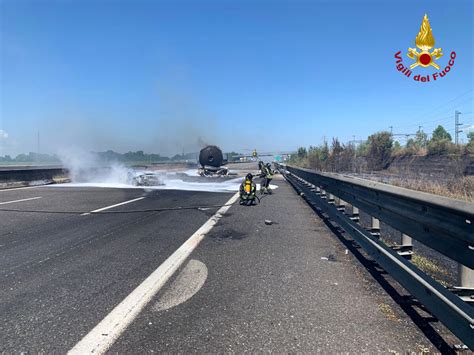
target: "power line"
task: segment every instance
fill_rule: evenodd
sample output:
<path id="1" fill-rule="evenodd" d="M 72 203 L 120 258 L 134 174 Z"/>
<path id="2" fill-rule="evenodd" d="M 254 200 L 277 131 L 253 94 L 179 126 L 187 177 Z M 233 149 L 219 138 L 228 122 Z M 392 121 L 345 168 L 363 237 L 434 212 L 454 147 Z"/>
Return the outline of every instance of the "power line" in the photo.
<path id="1" fill-rule="evenodd" d="M 424 116 L 438 110 L 440 108 L 450 103 L 455 101 L 473 91 L 474 91 L 474 89 L 470 89 L 454 98 L 440 105 L 429 111 L 428 111 L 418 117 Z M 473 99 L 472 97 L 471 99 Z"/>
<path id="2" fill-rule="evenodd" d="M 422 125 L 422 126 L 427 125 L 428 125 L 431 123 L 447 122 L 449 119 L 449 122 L 452 118 L 452 116 L 449 116 L 441 118 L 434 120 L 421 122 L 412 124 L 399 126 L 394 126 L 396 127 L 390 126 L 397 129 L 404 128 L 416 127 Z"/>
<path id="3" fill-rule="evenodd" d="M 474 97 L 472 97 L 465 100 L 453 105 L 441 112 L 447 112 L 452 111 L 452 110 L 460 107 L 467 102 L 474 100 Z"/>
<path id="4" fill-rule="evenodd" d="M 406 125 L 394 126 L 394 128 L 416 127 L 417 126 L 421 124 L 425 124 L 430 123 L 442 121 L 446 119 L 452 119 L 452 118 L 451 114 L 450 116 L 433 120 L 432 120 L 416 123 Z M 452 109 L 457 109 L 463 104 L 469 101 L 470 101 L 474 100 L 474 96 L 467 99 L 454 105 L 449 108 L 445 109 L 441 112 L 435 115 L 440 115 L 445 113 L 446 112 L 454 110 Z M 456 98 L 459 98 L 463 96 L 469 92 L 469 91 L 461 95 Z M 446 104 L 450 102 L 455 101 L 455 99 L 453 99 L 444 104 Z M 431 112 L 436 111 L 436 108 L 435 110 L 431 110 Z M 426 115 L 424 115 L 418 117 L 423 117 L 427 115 L 425 114 Z M 472 114 L 472 111 L 468 112 Z"/>

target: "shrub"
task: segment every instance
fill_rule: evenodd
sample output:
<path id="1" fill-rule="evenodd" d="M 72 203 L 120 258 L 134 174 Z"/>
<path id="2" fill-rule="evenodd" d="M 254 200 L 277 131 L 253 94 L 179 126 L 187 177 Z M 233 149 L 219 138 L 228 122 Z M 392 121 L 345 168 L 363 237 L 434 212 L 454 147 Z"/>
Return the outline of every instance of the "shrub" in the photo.
<path id="1" fill-rule="evenodd" d="M 445 138 L 446 139 L 436 139 L 438 140 L 431 139 L 428 144 L 428 154 L 433 155 L 447 154 L 450 150 L 452 145 L 451 141 L 449 139 Z"/>

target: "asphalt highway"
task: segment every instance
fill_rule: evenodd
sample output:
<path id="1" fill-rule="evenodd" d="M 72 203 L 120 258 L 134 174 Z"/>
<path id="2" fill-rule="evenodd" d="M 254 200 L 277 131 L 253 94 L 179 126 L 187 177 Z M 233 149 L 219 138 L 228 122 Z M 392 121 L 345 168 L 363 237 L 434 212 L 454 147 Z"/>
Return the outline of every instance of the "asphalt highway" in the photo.
<path id="1" fill-rule="evenodd" d="M 110 212 L 198 206 L 224 205 L 234 193 L 178 191 L 148 191 L 141 189 L 78 188 L 38 187 L 0 191 L 0 209 L 13 209 L 31 212 L 0 211 L 0 353 L 66 353 L 81 341 L 108 316 L 114 315 L 121 330 L 107 348 L 111 353 L 268 351 L 279 352 L 375 352 L 384 351 L 411 352 L 434 351 L 433 345 L 399 306 L 382 288 L 285 181 L 275 180 L 279 187 L 272 196 L 265 197 L 259 206 L 246 207 L 235 204 L 216 218 L 217 208 L 128 213 L 84 213 L 99 210 Z M 191 253 L 157 292 L 147 294 L 148 300 L 134 317 L 127 323 L 117 315 L 117 309 L 138 288 L 168 259 L 173 257 L 184 243 L 209 221 L 201 243 L 193 242 Z M 40 213 L 32 211 L 51 211 L 63 213 Z"/>

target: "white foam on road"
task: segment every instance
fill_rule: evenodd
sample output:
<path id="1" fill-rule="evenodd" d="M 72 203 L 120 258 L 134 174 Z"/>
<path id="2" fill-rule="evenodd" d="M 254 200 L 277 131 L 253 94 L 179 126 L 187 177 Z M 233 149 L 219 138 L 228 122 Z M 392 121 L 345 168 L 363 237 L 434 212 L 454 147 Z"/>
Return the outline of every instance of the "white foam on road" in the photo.
<path id="1" fill-rule="evenodd" d="M 175 190 L 192 191 L 215 192 L 235 192 L 239 190 L 241 179 L 237 177 L 237 179 L 228 180 L 220 182 L 191 182 L 178 179 L 163 179 L 162 181 L 163 185 L 151 186 L 137 186 L 128 184 L 120 183 L 93 182 L 81 183 L 70 183 L 51 185 L 53 187 L 88 187 L 111 188 L 134 189 L 157 190 Z"/>
<path id="2" fill-rule="evenodd" d="M 120 183 L 91 182 L 85 183 L 70 183 L 51 185 L 49 187 L 88 187 L 134 189 L 157 190 L 175 190 L 190 191 L 213 192 L 221 192 L 225 193 L 238 191 L 243 178 L 237 178 L 220 182 L 191 182 L 178 179 L 173 179 L 163 180 L 163 185 L 155 186 L 137 186 L 128 184 Z M 279 186 L 271 184 L 270 189 L 274 190 Z M 260 190 L 260 184 L 256 184 L 257 190 Z"/>
<path id="3" fill-rule="evenodd" d="M 197 170 L 198 169 L 191 169 L 187 170 L 183 173 L 189 176 L 195 177 L 200 176 Z"/>
<path id="4" fill-rule="evenodd" d="M 100 187 L 105 188 L 128 189 L 165 190 L 201 191 L 206 192 L 234 192 L 239 191 L 239 187 L 242 181 L 242 178 L 238 178 L 229 180 L 225 180 L 217 182 L 206 182 L 206 178 L 202 178 L 202 181 L 186 181 L 169 176 L 161 176 L 160 179 L 162 185 L 152 186 L 139 186 L 117 182 L 113 183 L 109 182 L 94 182 L 68 183 L 55 185 L 51 185 L 55 187 Z"/>

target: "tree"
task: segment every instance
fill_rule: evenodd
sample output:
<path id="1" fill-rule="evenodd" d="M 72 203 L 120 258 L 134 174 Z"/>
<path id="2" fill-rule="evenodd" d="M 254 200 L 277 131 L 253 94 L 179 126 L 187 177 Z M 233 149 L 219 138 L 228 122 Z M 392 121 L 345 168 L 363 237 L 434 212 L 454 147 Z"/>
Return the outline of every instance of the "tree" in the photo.
<path id="1" fill-rule="evenodd" d="M 324 165 L 326 165 L 329 158 L 329 149 L 328 145 L 326 141 L 324 141 L 322 146 L 321 149 L 321 160 Z"/>
<path id="2" fill-rule="evenodd" d="M 434 131 L 433 131 L 431 140 L 436 140 L 438 141 L 447 139 L 447 140 L 451 141 L 452 139 L 451 135 L 445 130 L 443 126 L 439 125 L 438 126 Z"/>
<path id="3" fill-rule="evenodd" d="M 239 160 L 235 157 L 237 156 L 241 155 L 240 154 L 236 152 L 232 151 L 226 154 L 227 155 L 227 159 L 230 163 L 231 162 Z"/>
<path id="4" fill-rule="evenodd" d="M 467 133 L 467 137 L 469 141 L 468 140 L 468 144 L 474 143 L 474 131 L 471 131 Z"/>
<path id="5" fill-rule="evenodd" d="M 380 170 L 386 167 L 390 160 L 393 142 L 392 135 L 386 131 L 381 131 L 383 132 L 378 132 L 368 137 L 369 146 L 367 159 L 369 169 L 374 170 Z"/>
<path id="6" fill-rule="evenodd" d="M 355 148 L 353 144 L 348 144 L 343 146 L 343 150 L 340 155 L 339 160 L 339 167 L 340 171 L 354 171 L 354 167 L 356 166 L 355 157 Z"/>
<path id="7" fill-rule="evenodd" d="M 397 154 L 401 152 L 402 150 L 401 144 L 397 141 L 394 141 L 392 149 L 392 154 Z"/>
<path id="8" fill-rule="evenodd" d="M 305 147 L 299 147 L 297 151 L 297 155 L 299 159 L 303 159 L 307 157 L 307 151 Z"/>
<path id="9" fill-rule="evenodd" d="M 369 143 L 366 141 L 364 141 L 359 144 L 356 149 L 356 155 L 359 157 L 367 157 L 369 150 Z"/>
<path id="10" fill-rule="evenodd" d="M 183 160 L 184 156 L 180 154 L 176 154 L 170 159 L 174 161 Z"/>
<path id="11" fill-rule="evenodd" d="M 329 161 L 330 169 L 333 171 L 339 171 L 341 167 L 340 166 L 340 159 L 341 155 L 344 150 L 344 147 L 337 138 L 333 138 L 332 142 L 330 155 L 329 157 Z"/>
<path id="12" fill-rule="evenodd" d="M 467 133 L 467 137 L 469 140 L 466 146 L 466 151 L 470 154 L 474 154 L 474 131 L 470 131 L 472 132 Z"/>
<path id="13" fill-rule="evenodd" d="M 416 148 L 416 142 L 413 138 L 409 138 L 406 143 L 406 148 L 408 149 L 412 149 Z"/>
<path id="14" fill-rule="evenodd" d="M 337 156 L 341 154 L 343 152 L 344 148 L 343 146 L 338 139 L 339 138 L 333 138 L 332 143 L 331 149 L 331 153 L 335 156 Z"/>
<path id="15" fill-rule="evenodd" d="M 29 159 L 27 155 L 23 154 L 20 154 L 16 156 L 15 161 L 20 162 L 27 162 Z"/>
<path id="16" fill-rule="evenodd" d="M 310 146 L 308 150 L 308 163 L 310 168 L 318 170 L 322 170 L 321 153 L 321 148 L 316 146 Z"/>
<path id="17" fill-rule="evenodd" d="M 415 139 L 416 147 L 419 148 L 425 148 L 427 144 L 428 138 L 427 140 L 427 135 L 423 130 L 419 130 L 416 134 Z"/>

